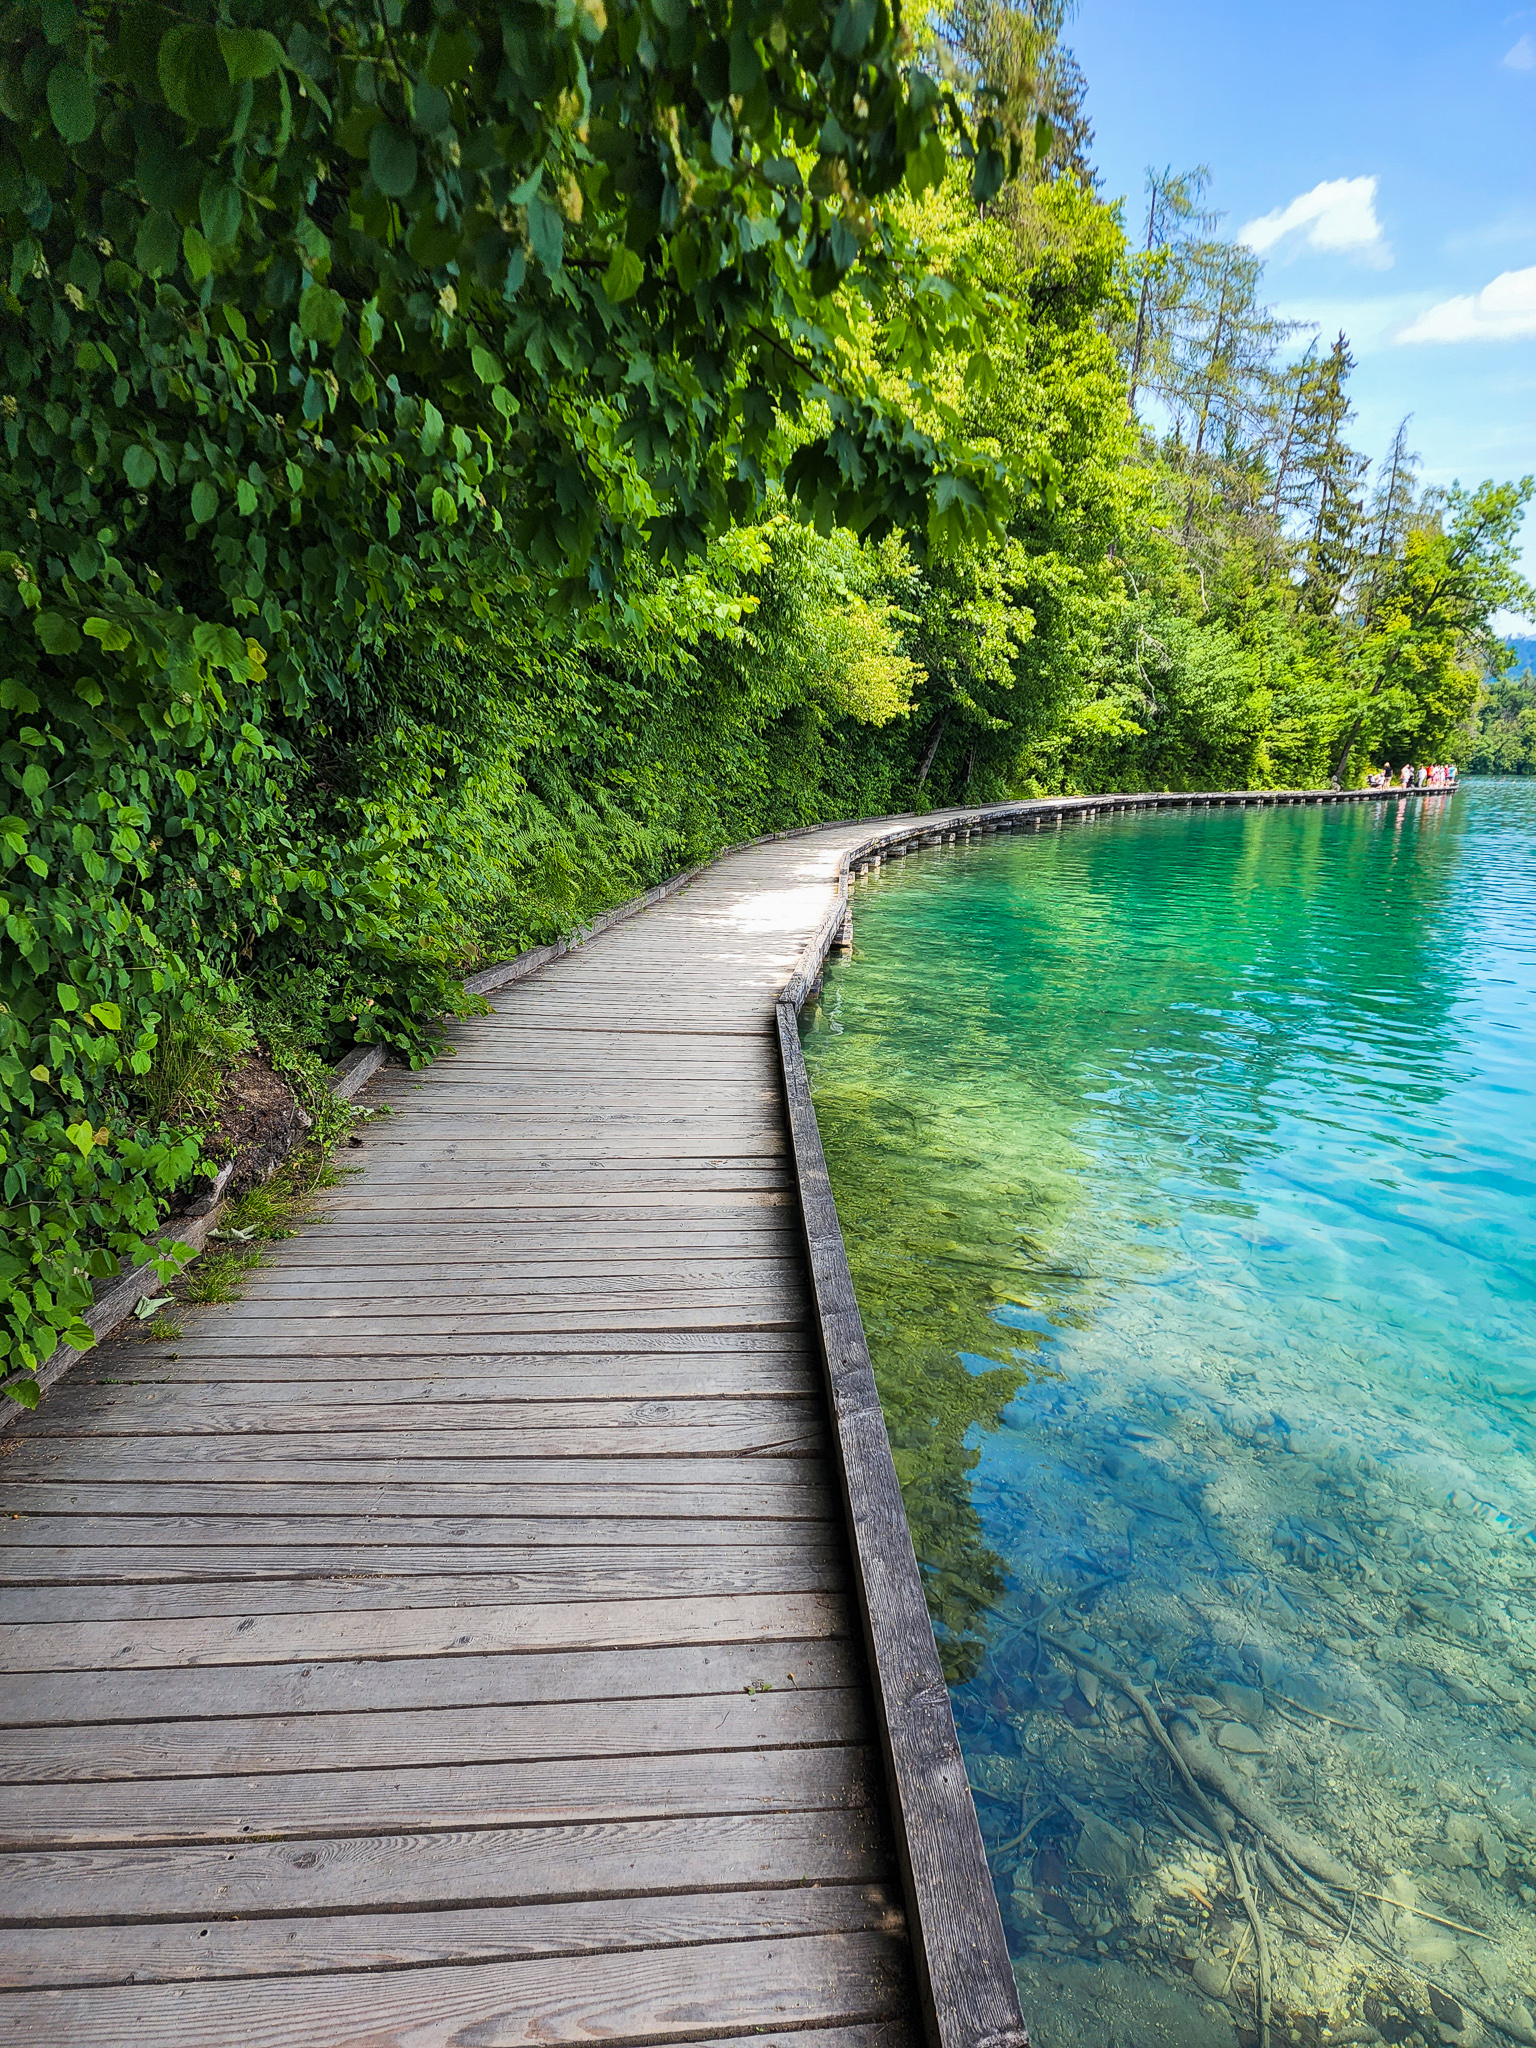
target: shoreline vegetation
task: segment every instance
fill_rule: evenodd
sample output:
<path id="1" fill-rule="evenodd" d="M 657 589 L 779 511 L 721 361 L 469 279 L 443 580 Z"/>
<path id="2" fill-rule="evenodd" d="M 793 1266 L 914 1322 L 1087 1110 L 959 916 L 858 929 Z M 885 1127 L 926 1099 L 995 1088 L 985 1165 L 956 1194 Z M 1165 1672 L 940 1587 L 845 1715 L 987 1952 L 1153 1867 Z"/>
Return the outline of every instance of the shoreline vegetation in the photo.
<path id="1" fill-rule="evenodd" d="M 1471 719 L 1505 724 L 1496 613 L 1536 607 L 1514 564 L 1530 482 L 1422 492 L 1405 430 L 1372 462 L 1349 445 L 1348 341 L 1295 335 L 1263 306 L 1261 265 L 1220 231 L 1199 172 L 1150 179 L 1145 215 L 1102 194 L 1060 7 L 962 0 L 905 24 L 884 7 L 583 0 L 547 18 L 501 4 L 82 6 L 15 0 L 0 58 L 5 363 L 0 386 L 0 771 L 7 781 L 0 981 L 0 1342 L 15 1387 L 83 1327 L 93 1282 L 135 1258 L 188 1184 L 213 1172 L 254 1063 L 316 1113 L 324 1071 L 356 1043 L 427 1060 L 476 967 L 546 941 L 725 844 L 820 820 L 1061 791 L 1358 783 L 1388 761 L 1472 759 Z"/>

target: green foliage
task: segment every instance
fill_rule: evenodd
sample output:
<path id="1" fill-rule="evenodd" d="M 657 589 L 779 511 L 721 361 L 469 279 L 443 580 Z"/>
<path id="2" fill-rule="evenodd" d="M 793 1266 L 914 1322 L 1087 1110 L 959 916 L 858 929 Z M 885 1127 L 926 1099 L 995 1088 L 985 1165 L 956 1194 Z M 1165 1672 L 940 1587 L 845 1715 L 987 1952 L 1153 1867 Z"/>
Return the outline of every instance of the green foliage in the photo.
<path id="1" fill-rule="evenodd" d="M 454 800 L 435 731 L 444 666 L 498 660 L 509 613 L 539 639 L 572 607 L 594 608 L 598 633 L 634 633 L 633 564 L 685 561 L 762 497 L 778 470 L 808 514 L 930 542 L 986 527 L 1001 488 L 996 461 L 929 433 L 862 371 L 849 312 L 861 293 L 904 292 L 907 382 L 986 309 L 931 276 L 888 217 L 890 196 L 943 170 L 946 137 L 968 155 L 978 190 L 994 190 L 1011 159 L 994 123 L 966 131 L 952 96 L 914 65 L 887 10 L 589 3 L 566 8 L 286 5 L 56 7 L 20 0 L 0 15 L 0 211 L 4 217 L 5 368 L 0 404 L 0 772 L 7 786 L 0 970 L 0 1159 L 8 1367 L 32 1368 L 81 1327 L 92 1276 L 139 1255 L 171 1191 L 197 1164 L 195 1140 L 149 1122 L 154 1103 L 183 1102 L 160 1031 L 248 978 L 257 1001 L 284 972 L 323 974 L 328 1053 L 358 1037 L 426 1058 L 482 935 L 461 916 L 473 867 L 503 850 L 473 800 Z M 605 856 L 556 874 L 558 834 L 545 834 L 548 917 L 660 854 L 666 836 L 603 783 L 586 819 Z M 427 836 L 447 807 L 460 834 L 458 872 L 444 879 Z M 500 828 L 521 797 L 487 790 L 484 749 L 470 774 Z"/>
<path id="2" fill-rule="evenodd" d="M 150 1120 L 205 1118 L 214 1111 L 223 1075 L 255 1049 L 255 1034 L 248 1020 L 236 1011 L 221 1013 L 201 1002 L 192 1002 L 160 1029 L 148 1072 L 134 1077 L 129 1086 L 129 1098 Z"/>
<path id="3" fill-rule="evenodd" d="M 1464 763 L 1468 772 L 1503 775 L 1536 773 L 1536 677 L 1528 670 L 1487 681 L 1479 694 L 1464 736 L 1454 742 L 1460 749 L 1458 764 Z"/>

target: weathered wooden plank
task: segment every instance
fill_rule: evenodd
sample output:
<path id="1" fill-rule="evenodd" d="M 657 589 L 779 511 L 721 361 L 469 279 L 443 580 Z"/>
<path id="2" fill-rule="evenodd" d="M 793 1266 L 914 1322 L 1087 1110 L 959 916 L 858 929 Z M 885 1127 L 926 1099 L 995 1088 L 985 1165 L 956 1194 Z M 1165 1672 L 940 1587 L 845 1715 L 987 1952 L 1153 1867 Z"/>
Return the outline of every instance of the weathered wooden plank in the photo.
<path id="1" fill-rule="evenodd" d="M 0 1552 L 0 1582 L 24 1587 L 43 1577 L 41 1552 L 104 1548 L 118 1554 L 120 1576 L 128 1580 L 139 1574 L 141 1550 L 187 1552 L 194 1565 L 202 1552 L 228 1552 L 207 1562 L 210 1575 L 241 1569 L 241 1556 L 258 1544 L 282 1555 L 322 1546 L 339 1558 L 358 1550 L 453 1552 L 466 1564 L 484 1560 L 500 1548 L 535 1566 L 566 1547 L 621 1551 L 635 1557 L 648 1552 L 723 1553 L 819 1553 L 842 1542 L 842 1531 L 827 1522 L 790 1523 L 658 1518 L 455 1518 L 429 1515 L 285 1516 L 156 1515 L 103 1517 L 83 1513 L 10 1518 Z"/>
<path id="2" fill-rule="evenodd" d="M 242 1275 L 239 1294 L 244 1314 L 255 1318 L 299 1312 L 351 1316 L 438 1315 L 444 1308 L 499 1313 L 526 1303 L 540 1312 L 551 1327 L 560 1328 L 562 1311 L 578 1302 L 581 1308 L 727 1306 L 734 1295 L 744 1306 L 771 1305 L 804 1298 L 804 1280 L 799 1260 L 774 1248 L 762 1253 L 685 1262 L 674 1257 L 632 1261 L 617 1251 L 580 1259 L 437 1260 L 446 1270 L 396 1268 L 392 1289 L 387 1268 L 378 1259 L 309 1270 L 272 1267 Z"/>
<path id="3" fill-rule="evenodd" d="M 605 1702 L 658 1697 L 722 1696 L 761 1690 L 843 1688 L 862 1685 L 863 1661 L 846 1638 L 826 1637 L 769 1643 L 725 1643 L 614 1650 L 586 1649 L 461 1657 L 27 1674 L 8 1677 L 0 1686 L 0 1724 L 24 1729 L 107 1721 L 341 1713 L 363 1710 L 386 1712 L 488 1706 L 511 1708 L 560 1702 Z"/>
<path id="4" fill-rule="evenodd" d="M 725 1354 L 704 1364 L 652 1357 L 595 1367 L 587 1363 L 524 1361 L 496 1377 L 474 1369 L 455 1371 L 456 1360 L 412 1374 L 396 1360 L 387 1371 L 327 1376 L 291 1368 L 276 1401 L 286 1406 L 303 1399 L 320 1411 L 394 1403 L 407 1408 L 493 1408 L 505 1418 L 520 1413 L 526 1404 L 604 1402 L 621 1398 L 682 1404 L 746 1400 L 794 1405 L 816 1397 L 819 1388 L 803 1346 L 795 1351 L 763 1355 Z M 77 1371 L 48 1396 L 48 1413 L 61 1418 L 167 1406 L 247 1408 L 257 1397 L 251 1385 L 257 1374 L 240 1361 L 195 1364 L 180 1355 L 172 1362 L 161 1349 L 111 1361 L 133 1370 L 94 1378 Z"/>
<path id="5" fill-rule="evenodd" d="M 252 2048 L 361 2048 L 362 2042 L 389 2042 L 392 2048 L 450 2048 L 473 2040 L 479 2048 L 560 2048 L 560 2044 L 688 2041 L 753 2032 L 760 2041 L 776 2026 L 799 2048 L 875 2048 L 872 2040 L 802 2033 L 818 2026 L 899 2019 L 907 2009 L 906 1944 L 888 1933 L 859 1932 L 755 1940 L 585 1956 L 578 1971 L 563 1959 L 179 1985 L 133 1985 L 10 1994 L 2 2010 L 15 2038 L 34 2048 L 74 2048 L 107 2040 L 132 2041 L 135 2048 Z"/>
<path id="6" fill-rule="evenodd" d="M 806 1354 L 810 1320 L 796 1327 L 704 1328 L 674 1329 L 634 1319 L 635 1327 L 584 1330 L 546 1329 L 499 1333 L 492 1340 L 425 1329 L 415 1336 L 398 1329 L 387 1335 L 350 1335 L 346 1329 L 326 1330 L 307 1350 L 295 1350 L 294 1357 L 312 1356 L 318 1367 L 323 1360 L 408 1358 L 421 1370 L 451 1361 L 479 1361 L 483 1366 L 533 1358 L 626 1356 L 677 1357 L 730 1352 L 754 1355 L 790 1351 Z M 243 1324 L 199 1319 L 172 1346 L 135 1344 L 103 1354 L 120 1366 L 146 1364 L 167 1372 L 177 1364 L 185 1366 L 200 1357 L 211 1362 L 255 1357 L 280 1362 L 268 1338 L 246 1337 Z"/>
<path id="7" fill-rule="evenodd" d="M 859 1745 L 869 1738 L 861 1690 L 782 1688 L 770 1692 L 523 1706 L 513 1715 L 503 1706 L 402 1711 L 362 1711 L 282 1717 L 198 1719 L 0 1731 L 0 1784 L 182 1778 L 212 1779 L 313 1771 L 344 1758 L 348 1770 L 379 1769 Z"/>
<path id="8" fill-rule="evenodd" d="M 555 1956 L 573 1957 L 770 1937 L 871 1930 L 900 1935 L 904 1923 L 898 1894 L 887 1884 L 814 1884 L 787 1889 L 688 1893 L 655 1897 L 568 1900 L 546 1905 L 248 1920 L 209 1919 L 148 1924 L 9 1928 L 0 1949 L 0 1990 L 39 1989 L 88 1984 L 196 1982 Z M 796 2035 L 797 2048 L 822 2048 L 826 2035 Z"/>
<path id="9" fill-rule="evenodd" d="M 320 1768 L 237 1779 L 155 1779 L 0 1786 L 0 1850 L 93 1844 L 233 1840 L 246 1836 L 311 1838 L 386 1832 L 542 1825 L 739 1812 L 825 1811 L 868 1804 L 880 1771 L 861 1746 L 541 1760 L 377 1770 Z"/>
<path id="10" fill-rule="evenodd" d="M 327 1661 L 362 1656 L 453 1656 L 524 1650 L 577 1649 L 693 1643 L 785 1640 L 847 1633 L 846 1609 L 840 1597 L 821 1593 L 778 1593 L 432 1609 L 413 1608 L 213 1617 L 185 1620 L 61 1623 L 0 1627 L 0 1671 L 87 1670 L 253 1663 Z"/>
<path id="11" fill-rule="evenodd" d="M 376 1835 L 316 1839 L 310 1843 L 237 1841 L 212 1847 L 192 1844 L 16 1852 L 8 1863 L 7 1919 L 30 1926 L 72 1920 L 151 1921 L 216 1913 L 222 1917 L 414 1910 L 433 1905 L 489 1905 L 616 1896 L 784 1883 L 866 1882 L 885 1878 L 895 1866 L 879 1806 L 798 1813 L 696 1815 L 688 1818 L 413 1835 L 391 1828 Z"/>
<path id="12" fill-rule="evenodd" d="M 371 1250 L 355 1245 L 333 1247 L 328 1258 L 277 1256 L 247 1275 L 243 1298 L 250 1299 L 254 1290 L 318 1288 L 334 1285 L 338 1273 L 355 1283 L 394 1278 L 397 1285 L 429 1287 L 439 1282 L 476 1286 L 504 1283 L 523 1286 L 556 1281 L 586 1286 L 597 1273 L 626 1285 L 689 1282 L 717 1287 L 732 1276 L 759 1285 L 802 1271 L 798 1247 L 778 1233 L 719 1247 L 692 1248 L 660 1243 L 641 1249 L 610 1240 L 580 1250 L 508 1247 L 485 1251 L 442 1249 L 429 1256 L 391 1257 L 387 1240 L 381 1238 Z"/>
<path id="13" fill-rule="evenodd" d="M 574 1290 L 568 1277 L 497 1284 L 482 1279 L 413 1284 L 408 1296 L 380 1285 L 366 1291 L 356 1278 L 333 1288 L 305 1289 L 254 1284 L 245 1290 L 238 1319 L 242 1328 L 260 1336 L 294 1322 L 321 1329 L 340 1321 L 369 1332 L 391 1330 L 402 1319 L 429 1331 L 498 1333 L 504 1328 L 523 1329 L 601 1327 L 640 1316 L 648 1327 L 666 1327 L 677 1318 L 686 1327 L 758 1327 L 804 1316 L 805 1292 L 797 1275 L 785 1271 L 763 1281 L 744 1276 L 739 1286 L 723 1275 L 711 1283 L 690 1286 L 682 1282 L 627 1285 L 616 1278 Z M 233 1318 L 230 1304 L 221 1316 L 199 1315 L 197 1324 Z"/>
<path id="14" fill-rule="evenodd" d="M 90 1439 L 66 1437 L 19 1439 L 6 1462 L 6 1483 L 19 1486 L 32 1478 L 57 1484 L 62 1479 L 121 1481 L 135 1477 L 174 1480 L 199 1469 L 226 1480 L 268 1477 L 279 1483 L 354 1485 L 413 1477 L 420 1483 L 541 1484 L 635 1486 L 756 1484 L 770 1465 L 779 1484 L 821 1484 L 821 1467 L 794 1455 L 750 1457 L 702 1442 L 694 1453 L 677 1444 L 664 1450 L 650 1448 L 638 1438 L 614 1453 L 626 1466 L 578 1448 L 561 1457 L 558 1443 L 533 1452 L 514 1430 L 493 1441 L 487 1431 L 456 1457 L 451 1432 L 345 1435 L 327 1431 L 282 1438 L 175 1437 Z"/>
<path id="15" fill-rule="evenodd" d="M 417 1351 L 447 1340 L 469 1337 L 482 1340 L 482 1349 L 495 1349 L 492 1340 L 515 1336 L 688 1333 L 719 1335 L 738 1333 L 802 1330 L 806 1313 L 798 1292 L 778 1303 L 735 1305 L 723 1293 L 717 1306 L 675 1306 L 663 1297 L 615 1298 L 602 1306 L 457 1313 L 450 1307 L 421 1306 L 394 1316 L 353 1314 L 338 1318 L 290 1316 L 254 1307 L 228 1323 L 245 1345 L 266 1345 L 271 1339 L 300 1344 L 311 1341 L 317 1353 L 341 1340 L 353 1347 L 400 1341 L 404 1327 L 409 1325 Z M 192 1317 L 192 1333 L 210 1342 L 222 1341 L 223 1320 L 207 1312 Z"/>
<path id="16" fill-rule="evenodd" d="M 440 1551 L 435 1558 L 403 1557 L 399 1549 L 306 1552 L 302 1567 L 291 1550 L 255 1545 L 203 1567 L 183 1549 L 148 1564 L 139 1550 L 130 1562 L 106 1549 L 77 1566 L 75 1551 L 65 1552 L 47 1583 L 12 1583 L 0 1589 L 0 1625 L 107 1620 L 141 1620 L 410 1607 L 534 1604 L 563 1600 L 653 1599 L 708 1595 L 833 1592 L 846 1583 L 846 1560 L 840 1545 L 685 1550 L 674 1548 L 635 1556 L 614 1545 L 541 1556 L 514 1548 L 498 1553 L 466 1545 Z"/>
<path id="17" fill-rule="evenodd" d="M 477 1351 L 462 1339 L 437 1340 L 427 1332 L 413 1346 L 416 1372 L 459 1372 L 476 1367 L 502 1375 L 514 1359 L 520 1375 L 530 1361 L 549 1361 L 642 1367 L 646 1361 L 666 1361 L 678 1366 L 698 1364 L 699 1373 L 707 1373 L 713 1360 L 727 1357 L 812 1356 L 808 1332 L 784 1332 L 776 1330 L 702 1331 L 641 1328 L 634 1331 L 575 1332 L 544 1329 L 502 1337 Z M 205 1320 L 170 1346 L 128 1341 L 91 1354 L 93 1366 L 108 1365 L 126 1378 L 147 1375 L 170 1377 L 194 1365 L 199 1345 L 208 1346 L 208 1357 L 271 1357 L 268 1347 L 253 1342 L 240 1349 L 241 1325 Z M 398 1334 L 381 1341 L 375 1356 L 381 1361 L 393 1355 L 383 1346 L 401 1342 Z M 360 1368 L 345 1368 L 348 1377 Z"/>
<path id="18" fill-rule="evenodd" d="M 313 1515 L 318 1530 L 328 1516 L 440 1512 L 456 1517 L 543 1516 L 553 1519 L 655 1517 L 708 1520 L 824 1522 L 834 1513 L 833 1495 L 824 1479 L 779 1481 L 783 1461 L 762 1462 L 760 1480 L 726 1486 L 707 1476 L 703 1484 L 650 1484 L 634 1473 L 624 1473 L 621 1486 L 597 1474 L 568 1485 L 546 1474 L 529 1477 L 500 1468 L 489 1478 L 476 1466 L 470 1480 L 444 1481 L 414 1465 L 393 1469 L 387 1480 L 340 1478 L 331 1467 L 322 1468 L 323 1485 L 292 1472 L 264 1480 L 144 1481 L 0 1484 L 0 1513 L 10 1516 L 84 1509 L 97 1513 Z"/>
<path id="19" fill-rule="evenodd" d="M 702 1394 L 693 1400 L 591 1398 L 576 1403 L 532 1396 L 514 1404 L 502 1401 L 437 1403 L 381 1400 L 335 1404 L 302 1398 L 259 1405 L 205 1401 L 173 1389 L 131 1389 L 134 1398 L 101 1399 L 112 1390 L 93 1389 L 98 1399 L 56 1400 L 17 1427 L 18 1439 L 106 1435 L 189 1434 L 287 1435 L 332 1432 L 346 1440 L 362 1432 L 389 1434 L 477 1430 L 499 1437 L 511 1429 L 537 1440 L 541 1432 L 560 1431 L 573 1442 L 617 1432 L 641 1437 L 657 1429 L 725 1429 L 745 1438 L 819 1432 L 824 1426 L 824 1406 L 805 1395 L 768 1400 L 743 1397 L 724 1399 Z"/>

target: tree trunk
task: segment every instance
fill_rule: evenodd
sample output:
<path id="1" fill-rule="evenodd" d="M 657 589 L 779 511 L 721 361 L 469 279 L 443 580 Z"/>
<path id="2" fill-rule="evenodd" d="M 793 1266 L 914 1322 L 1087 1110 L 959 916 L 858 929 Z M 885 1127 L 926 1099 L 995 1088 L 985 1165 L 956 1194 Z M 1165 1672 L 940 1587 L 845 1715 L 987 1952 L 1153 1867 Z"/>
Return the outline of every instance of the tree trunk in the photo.
<path id="1" fill-rule="evenodd" d="M 915 788 L 920 791 L 928 776 L 949 718 L 949 708 L 946 704 L 936 715 L 930 727 L 916 774 Z"/>

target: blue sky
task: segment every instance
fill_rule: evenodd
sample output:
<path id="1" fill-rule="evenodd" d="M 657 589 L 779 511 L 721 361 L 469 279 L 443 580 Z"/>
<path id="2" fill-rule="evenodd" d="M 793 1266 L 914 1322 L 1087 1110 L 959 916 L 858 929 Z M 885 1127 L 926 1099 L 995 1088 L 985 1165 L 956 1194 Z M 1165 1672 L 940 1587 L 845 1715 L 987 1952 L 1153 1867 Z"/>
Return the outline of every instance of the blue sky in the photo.
<path id="1" fill-rule="evenodd" d="M 1265 249 L 1269 301 L 1287 316 L 1348 333 L 1357 356 L 1355 445 L 1379 455 L 1405 413 L 1429 483 L 1536 474 L 1536 4 L 1520 9 L 1462 0 L 1285 0 L 1081 0 L 1066 35 L 1086 74 L 1104 195 L 1128 195 L 1128 224 L 1144 219 L 1145 167 L 1208 165 L 1224 228 Z M 1526 574 L 1536 581 L 1536 513 L 1526 518 Z"/>

